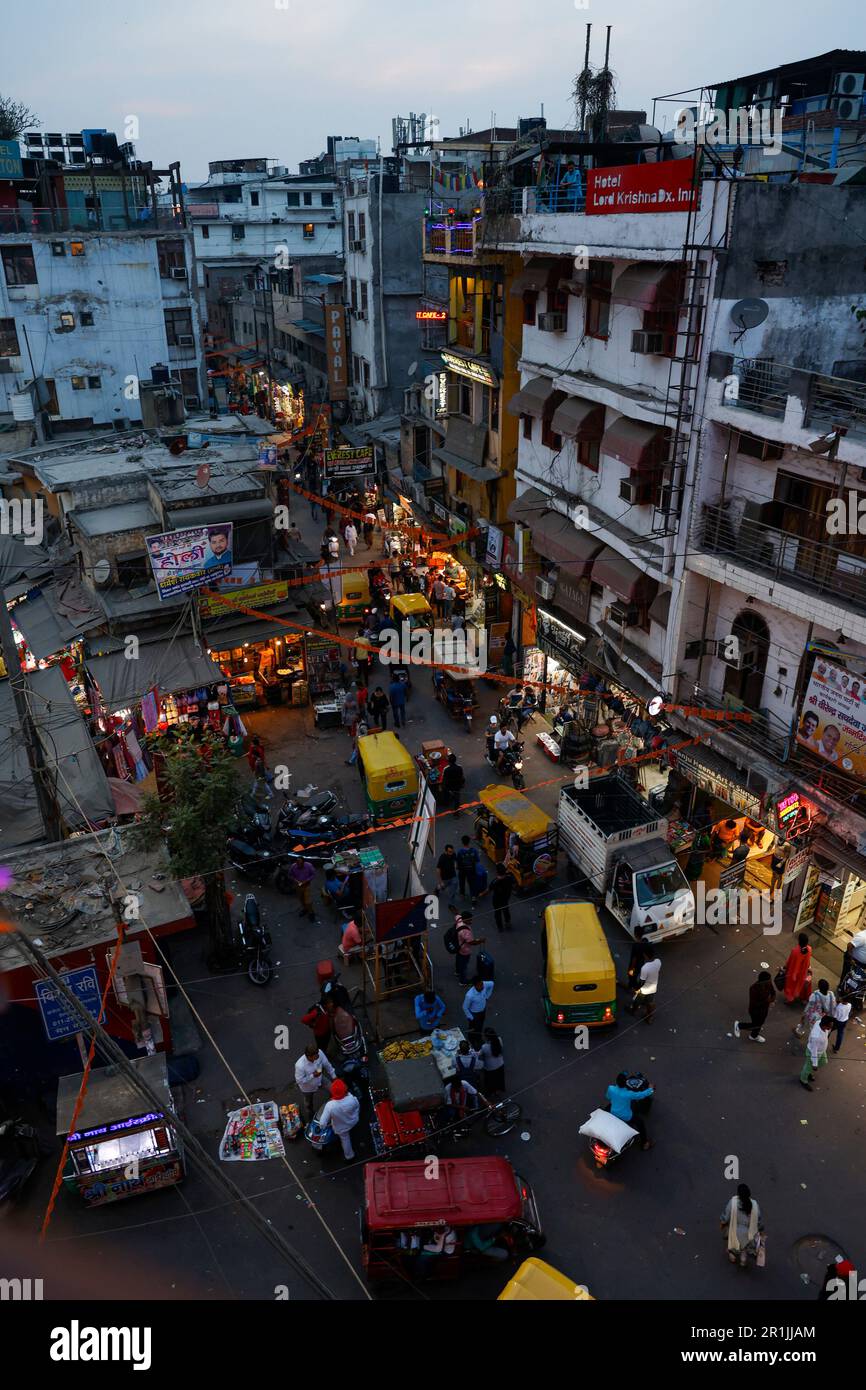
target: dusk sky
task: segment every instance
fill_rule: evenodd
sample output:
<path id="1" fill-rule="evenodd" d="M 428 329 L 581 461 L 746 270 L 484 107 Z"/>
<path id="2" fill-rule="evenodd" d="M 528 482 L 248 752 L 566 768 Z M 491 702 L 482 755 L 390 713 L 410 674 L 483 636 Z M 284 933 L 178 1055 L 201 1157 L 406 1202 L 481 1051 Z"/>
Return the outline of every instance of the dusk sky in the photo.
<path id="1" fill-rule="evenodd" d="M 3 14 L 5 55 L 0 90 L 33 108 L 44 130 L 114 129 L 123 140 L 127 116 L 139 118 L 138 154 L 162 167 L 178 158 L 188 183 L 206 176 L 208 159 L 268 155 L 296 171 L 298 160 L 318 155 L 328 134 L 381 137 L 384 154 L 390 152 L 392 116 L 424 111 L 440 117 L 442 134 L 455 134 L 468 117 L 473 129 L 488 127 L 492 111 L 502 126 L 543 109 L 551 126 L 574 126 L 571 84 L 583 61 L 586 22 L 592 22 L 592 58 L 597 65 L 603 58 L 606 24 L 613 24 L 611 63 L 617 78 L 618 106 L 651 110 L 653 97 L 838 48 L 866 47 L 862 0 L 759 0 L 725 0 L 721 5 L 700 5 L 691 0 L 592 0 L 582 9 L 580 0 L 271 0 L 153 0 L 136 6 L 100 0 L 68 5 L 52 0 L 32 0 Z"/>

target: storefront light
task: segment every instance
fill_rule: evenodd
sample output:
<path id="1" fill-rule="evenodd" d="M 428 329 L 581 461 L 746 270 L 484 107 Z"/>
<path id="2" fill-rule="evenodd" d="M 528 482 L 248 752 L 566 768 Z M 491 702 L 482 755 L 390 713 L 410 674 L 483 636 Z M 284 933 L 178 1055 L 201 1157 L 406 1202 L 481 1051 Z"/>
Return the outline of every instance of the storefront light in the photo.
<path id="1" fill-rule="evenodd" d="M 581 634 L 572 628 L 568 626 L 546 610 L 539 608 L 539 612 L 544 618 L 581 643 L 585 643 L 587 639 Z"/>

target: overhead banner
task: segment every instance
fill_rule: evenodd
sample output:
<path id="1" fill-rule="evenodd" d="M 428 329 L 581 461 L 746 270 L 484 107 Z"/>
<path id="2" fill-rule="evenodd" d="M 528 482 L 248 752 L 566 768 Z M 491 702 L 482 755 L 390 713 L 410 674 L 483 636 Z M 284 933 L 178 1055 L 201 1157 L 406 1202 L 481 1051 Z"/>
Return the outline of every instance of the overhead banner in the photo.
<path id="1" fill-rule="evenodd" d="M 178 594 L 190 592 L 232 575 L 232 563 L 233 523 L 215 523 L 209 526 L 202 526 L 151 537 L 147 541 L 148 551 L 159 597 L 161 601 Z"/>
<path id="2" fill-rule="evenodd" d="M 866 782 L 866 679 L 818 657 L 814 666 L 803 704 L 797 735 L 797 743 L 841 771 Z"/>
<path id="3" fill-rule="evenodd" d="M 592 169 L 587 173 L 586 215 L 608 215 L 622 213 L 688 212 L 698 206 L 698 189 L 693 187 L 694 173 L 694 159 L 676 159 L 667 162 Z"/>
<path id="4" fill-rule="evenodd" d="M 345 307 L 341 305 L 325 305 L 326 339 L 330 402 L 348 400 L 348 367 L 346 313 Z"/>
<path id="5" fill-rule="evenodd" d="M 289 596 L 289 581 L 271 581 L 245 588 L 229 589 L 225 594 L 225 598 L 239 604 L 254 608 L 264 608 L 285 602 Z M 200 612 L 203 617 L 229 614 L 233 611 L 218 599 L 202 596 L 200 603 Z"/>

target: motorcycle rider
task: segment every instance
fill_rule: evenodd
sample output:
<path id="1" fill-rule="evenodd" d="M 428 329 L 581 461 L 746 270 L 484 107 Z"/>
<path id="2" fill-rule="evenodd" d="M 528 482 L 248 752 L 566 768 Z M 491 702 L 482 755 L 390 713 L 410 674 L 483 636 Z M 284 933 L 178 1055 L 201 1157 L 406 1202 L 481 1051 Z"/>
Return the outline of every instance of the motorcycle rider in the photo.
<path id="1" fill-rule="evenodd" d="M 496 767 L 501 774 L 504 770 L 504 756 L 513 746 L 516 741 L 516 736 L 510 728 L 500 728 L 496 733 L 494 739 L 494 746 L 496 757 Z"/>
<path id="2" fill-rule="evenodd" d="M 611 1113 L 637 1131 L 640 1136 L 642 1148 L 645 1152 L 654 1146 L 648 1138 L 645 1124 L 641 1116 L 634 1113 L 633 1102 L 647 1099 L 653 1096 L 655 1089 L 651 1087 L 638 1091 L 628 1088 L 628 1075 L 622 1072 L 617 1075 L 616 1082 L 607 1088 L 606 1097 Z"/>

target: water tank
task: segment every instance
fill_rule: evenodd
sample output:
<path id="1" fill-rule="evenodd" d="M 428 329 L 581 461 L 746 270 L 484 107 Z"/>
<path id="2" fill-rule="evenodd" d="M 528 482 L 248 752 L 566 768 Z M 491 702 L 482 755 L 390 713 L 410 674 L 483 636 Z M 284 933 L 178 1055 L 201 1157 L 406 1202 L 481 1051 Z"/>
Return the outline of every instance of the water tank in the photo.
<path id="1" fill-rule="evenodd" d="M 170 370 L 165 364 L 154 364 L 151 369 L 151 380 L 154 385 L 168 385 L 170 380 Z"/>

